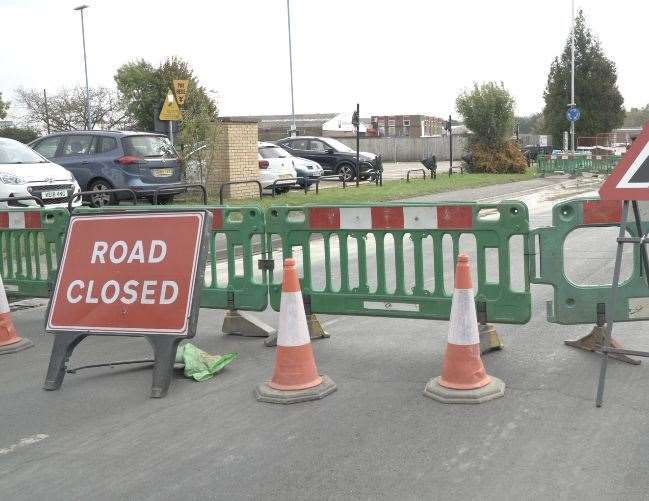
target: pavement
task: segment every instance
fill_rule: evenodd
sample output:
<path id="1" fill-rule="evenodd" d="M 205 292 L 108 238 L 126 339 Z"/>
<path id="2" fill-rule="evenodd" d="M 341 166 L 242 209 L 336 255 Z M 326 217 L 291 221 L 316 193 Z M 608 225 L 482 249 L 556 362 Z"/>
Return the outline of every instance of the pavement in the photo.
<path id="1" fill-rule="evenodd" d="M 241 356 L 215 378 L 198 384 L 177 375 L 166 399 L 150 399 L 151 369 L 145 366 L 90 369 L 67 375 L 59 392 L 41 390 L 53 337 L 43 334 L 44 306 L 18 309 L 11 314 L 21 335 L 31 339 L 36 347 L 14 354 L 0 356 L 0 499 L 15 500 L 319 499 L 647 499 L 649 439 L 645 432 L 649 423 L 649 360 L 636 367 L 611 360 L 603 408 L 595 408 L 594 399 L 600 356 L 566 347 L 562 340 L 586 335 L 592 326 L 559 326 L 545 321 L 545 301 L 553 297 L 550 286 L 532 286 L 533 316 L 526 325 L 496 325 L 506 348 L 482 357 L 489 373 L 506 381 L 505 397 L 476 406 L 441 404 L 421 395 L 427 380 L 440 374 L 448 322 L 367 317 L 320 316 L 332 338 L 313 342 L 318 368 L 336 382 L 339 390 L 322 400 L 286 406 L 260 403 L 254 399 L 254 386 L 270 377 L 275 353 L 259 339 L 221 335 L 223 311 L 202 309 L 195 344 L 211 353 L 238 352 Z M 532 227 L 551 224 L 551 207 L 560 200 L 592 192 L 598 184 L 594 179 L 569 180 L 552 177 L 423 197 L 420 201 L 520 199 L 529 205 Z M 609 230 L 591 228 L 566 244 L 566 272 L 591 283 L 611 281 L 615 243 Z M 145 339 L 89 337 L 74 351 L 71 366 L 151 356 Z M 643 332 L 643 323 L 616 324 L 616 335 L 628 348 L 649 349 L 649 339 Z M 257 316 L 275 326 L 277 313 L 268 310 Z M 520 252 L 511 266 L 521 267 Z"/>

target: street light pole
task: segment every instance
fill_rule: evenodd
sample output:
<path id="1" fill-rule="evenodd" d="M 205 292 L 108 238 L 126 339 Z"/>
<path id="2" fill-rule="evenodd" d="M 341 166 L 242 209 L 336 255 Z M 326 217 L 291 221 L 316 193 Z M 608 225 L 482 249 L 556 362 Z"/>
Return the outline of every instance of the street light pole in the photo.
<path id="1" fill-rule="evenodd" d="M 575 99 L 575 30 L 574 0 L 572 0 L 572 17 L 571 40 L 571 102 L 570 107 L 576 106 Z M 574 155 L 575 152 L 575 121 L 571 119 L 571 150 Z"/>
<path id="2" fill-rule="evenodd" d="M 287 0 L 287 8 L 288 30 L 289 52 L 290 79 L 291 101 L 291 109 L 292 121 L 290 133 L 290 136 L 294 136 L 297 135 L 296 123 L 295 118 L 294 101 L 293 78 L 292 53 L 291 27 L 290 14 L 290 0 Z"/>
<path id="3" fill-rule="evenodd" d="M 85 37 L 84 14 L 84 10 L 89 7 L 85 4 L 74 8 L 74 10 L 79 10 L 81 17 L 82 39 L 83 46 L 84 64 L 85 73 L 86 95 L 85 105 L 86 125 L 86 131 L 91 129 L 90 117 L 89 90 L 88 76 L 87 63 L 86 48 Z"/>

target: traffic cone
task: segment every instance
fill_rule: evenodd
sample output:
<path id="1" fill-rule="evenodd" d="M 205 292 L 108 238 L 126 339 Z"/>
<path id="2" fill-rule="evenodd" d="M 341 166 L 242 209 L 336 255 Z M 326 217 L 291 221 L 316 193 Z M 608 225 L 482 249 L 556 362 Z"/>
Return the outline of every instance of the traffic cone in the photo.
<path id="1" fill-rule="evenodd" d="M 271 380 L 256 386 L 256 396 L 259 401 L 285 404 L 320 399 L 336 390 L 336 385 L 328 376 L 318 374 L 311 344 L 295 261 L 292 257 L 284 260 L 284 268 L 275 367 Z"/>
<path id="2" fill-rule="evenodd" d="M 34 346 L 30 340 L 19 337 L 10 315 L 10 309 L 1 275 L 0 277 L 0 355 L 5 354 L 14 353 L 28 348 Z"/>
<path id="3" fill-rule="evenodd" d="M 457 263 L 455 277 L 455 287 L 453 295 L 447 346 L 441 375 L 429 381 L 424 391 L 424 395 L 445 403 L 479 403 L 502 396 L 506 387 L 502 380 L 487 375 L 480 356 L 480 342 L 469 260 L 467 254 L 459 254 Z"/>

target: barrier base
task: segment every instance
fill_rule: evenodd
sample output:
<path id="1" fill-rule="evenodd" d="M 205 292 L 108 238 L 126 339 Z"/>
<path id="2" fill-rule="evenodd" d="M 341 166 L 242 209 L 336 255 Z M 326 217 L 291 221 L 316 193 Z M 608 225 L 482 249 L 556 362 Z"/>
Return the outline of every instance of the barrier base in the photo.
<path id="1" fill-rule="evenodd" d="M 258 319 L 246 312 L 241 312 L 237 310 L 227 310 L 223 321 L 222 332 L 227 335 L 235 335 L 247 337 L 267 337 L 276 334 L 276 330 L 269 325 Z"/>
<path id="2" fill-rule="evenodd" d="M 311 340 L 325 338 L 330 338 L 330 334 L 326 332 L 320 321 L 315 314 L 307 314 L 306 316 L 308 329 Z M 277 340 L 277 333 L 275 332 L 268 337 L 265 341 L 265 346 L 270 347 L 276 346 Z"/>
<path id="3" fill-rule="evenodd" d="M 288 404 L 321 399 L 334 392 L 337 388 L 336 384 L 327 375 L 321 375 L 323 381 L 320 385 L 310 388 L 302 390 L 279 390 L 271 388 L 267 382 L 259 384 L 256 388 L 255 394 L 258 401 L 271 403 Z"/>
<path id="4" fill-rule="evenodd" d="M 503 349 L 504 346 L 500 338 L 494 325 L 488 323 L 484 324 L 480 323 L 479 326 L 479 333 L 481 354 L 485 354 L 489 352 Z"/>
<path id="5" fill-rule="evenodd" d="M 19 338 L 16 342 L 6 345 L 0 347 L 0 355 L 14 353 L 21 351 L 34 346 L 34 343 L 30 340 L 26 338 Z"/>
<path id="6" fill-rule="evenodd" d="M 477 404 L 504 396 L 505 388 L 505 383 L 500 379 L 490 376 L 491 382 L 485 386 L 480 388 L 469 390 L 461 390 L 451 389 L 444 387 L 439 384 L 439 377 L 431 379 L 427 384 L 424 391 L 424 395 L 428 397 L 443 403 Z"/>
<path id="7" fill-rule="evenodd" d="M 604 342 L 607 327 L 595 325 L 589 334 L 577 340 L 565 340 L 564 343 L 569 346 L 588 351 L 601 353 L 601 349 Z M 633 359 L 623 354 L 615 353 L 609 353 L 609 357 L 619 361 L 634 365 L 639 365 L 641 361 Z M 610 343 L 611 347 L 618 348 L 622 347 L 620 343 L 612 337 Z"/>

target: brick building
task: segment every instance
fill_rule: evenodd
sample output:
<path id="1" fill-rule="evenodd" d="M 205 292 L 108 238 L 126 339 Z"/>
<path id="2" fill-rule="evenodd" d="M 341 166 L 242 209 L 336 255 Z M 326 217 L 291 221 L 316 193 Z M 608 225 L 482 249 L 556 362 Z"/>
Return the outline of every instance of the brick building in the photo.
<path id="1" fill-rule="evenodd" d="M 426 137 L 440 135 L 442 134 L 444 125 L 444 119 L 432 116 L 422 115 L 403 115 L 371 116 L 371 127 L 368 131 L 367 135 L 383 137 Z"/>

